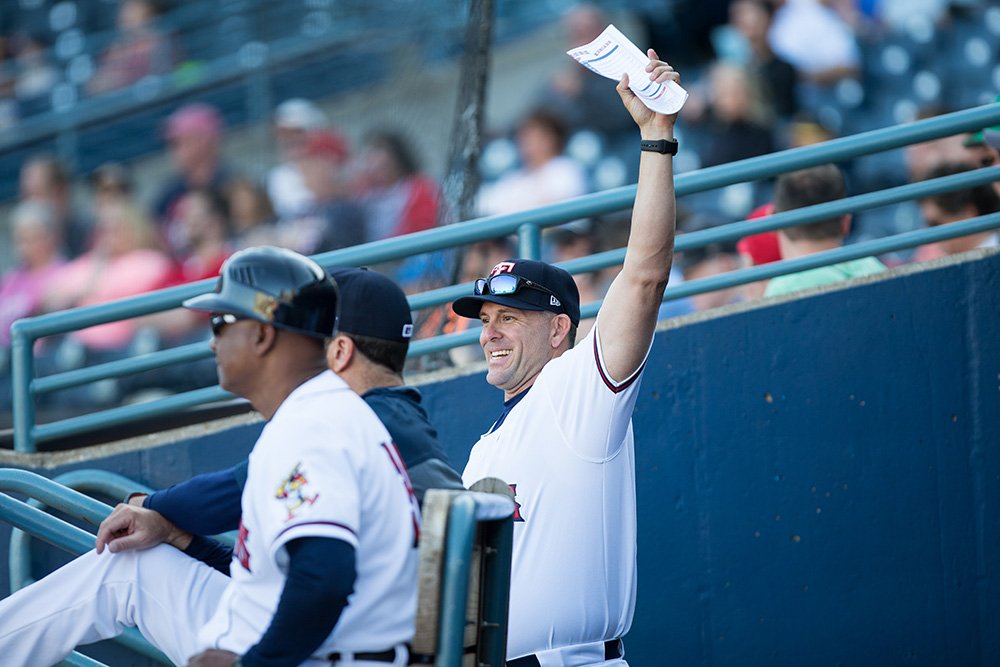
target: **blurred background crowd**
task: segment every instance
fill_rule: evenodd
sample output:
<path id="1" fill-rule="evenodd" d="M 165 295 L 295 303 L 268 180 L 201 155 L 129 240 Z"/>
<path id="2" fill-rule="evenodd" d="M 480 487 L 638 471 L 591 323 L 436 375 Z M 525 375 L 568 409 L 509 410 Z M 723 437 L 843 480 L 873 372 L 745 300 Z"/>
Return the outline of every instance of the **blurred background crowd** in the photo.
<path id="1" fill-rule="evenodd" d="M 457 0 L 398 2 L 332 0 L 8 0 L 0 11 L 0 231 L 9 241 L 0 252 L 0 349 L 9 346 L 9 326 L 17 318 L 111 300 L 214 276 L 226 257 L 239 248 L 268 243 L 312 254 L 415 232 L 456 221 L 443 191 L 466 4 Z M 678 126 L 677 172 L 686 172 L 991 102 L 1000 88 L 1000 6 L 989 0 L 688 0 L 522 3 L 499 0 L 477 215 L 516 212 L 635 182 L 639 156 L 634 126 L 614 93 L 614 84 L 573 63 L 563 51 L 590 41 L 613 21 L 641 47 L 649 44 L 680 71 L 690 96 Z M 205 321 L 178 310 L 38 342 L 39 375 L 206 339 Z M 850 195 L 995 163 L 999 132 L 979 131 L 839 164 Z M 965 198 L 894 205 L 856 214 L 835 243 L 849 243 L 993 212 L 997 199 L 966 193 Z M 513 239 L 496 239 L 455 252 L 419 256 L 381 268 L 412 292 L 479 277 L 516 250 Z M 684 233 L 770 213 L 774 183 L 759 181 L 680 199 L 679 230 Z M 82 392 L 57 392 L 45 400 L 76 409 L 213 384 L 215 367 L 208 361 L 200 371 L 157 371 Z M 680 254 L 671 284 L 780 259 L 783 252 L 775 233 Z M 544 235 L 545 259 L 560 261 L 622 246 L 627 234 L 627 215 L 575 221 Z M 757 298 L 765 287 L 756 285 L 667 302 L 661 315 L 669 317 Z M 924 260 L 997 242 L 989 236 L 882 258 L 888 264 Z M 470 326 L 441 308 L 417 318 L 421 338 Z M 602 298 L 614 271 L 578 276 L 584 303 Z M 453 363 L 470 356 L 458 353 L 423 364 Z M 9 409 L 9 381 L 4 378 L 0 409 Z M 6 349 L 0 355 L 0 376 L 9 373 Z"/>

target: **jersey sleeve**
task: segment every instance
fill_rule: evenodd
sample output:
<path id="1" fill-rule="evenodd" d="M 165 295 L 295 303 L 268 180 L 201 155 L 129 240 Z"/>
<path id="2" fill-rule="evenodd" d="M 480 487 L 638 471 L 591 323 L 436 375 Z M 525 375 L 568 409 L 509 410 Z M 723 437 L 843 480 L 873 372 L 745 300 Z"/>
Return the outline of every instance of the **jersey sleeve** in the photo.
<path id="1" fill-rule="evenodd" d="M 641 376 L 645 367 L 645 359 L 635 373 L 621 381 L 613 380 L 604 365 L 597 323 L 575 347 L 549 363 L 539 378 L 571 451 L 581 458 L 595 462 L 602 462 L 617 455 L 625 439 L 637 397 Z"/>
<path id="2" fill-rule="evenodd" d="M 229 469 L 202 474 L 163 490 L 155 492 L 144 499 L 143 506 L 158 512 L 181 529 L 198 535 L 212 535 L 238 529 L 241 513 L 241 496 L 246 477 L 246 461 Z"/>
<path id="3" fill-rule="evenodd" d="M 314 429 L 308 421 L 285 431 L 282 437 L 288 448 L 281 458 L 283 465 L 271 465 L 259 476 L 263 481 L 258 507 L 266 518 L 264 539 L 269 545 L 270 556 L 281 567 L 287 566 L 287 555 L 282 548 L 290 540 L 307 537 L 322 537 L 339 539 L 357 549 L 360 512 L 360 480 L 363 474 L 363 454 L 349 446 L 352 428 L 346 426 L 330 439 L 330 430 L 318 426 Z"/>

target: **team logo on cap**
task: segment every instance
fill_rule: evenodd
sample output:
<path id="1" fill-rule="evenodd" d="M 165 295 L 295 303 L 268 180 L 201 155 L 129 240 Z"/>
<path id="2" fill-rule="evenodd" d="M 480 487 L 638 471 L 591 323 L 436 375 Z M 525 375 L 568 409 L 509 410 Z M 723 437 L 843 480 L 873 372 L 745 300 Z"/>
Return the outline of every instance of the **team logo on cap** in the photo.
<path id="1" fill-rule="evenodd" d="M 402 331 L 402 338 L 411 338 L 413 334 L 413 324 L 403 324 Z"/>
<path id="2" fill-rule="evenodd" d="M 311 505 L 319 498 L 319 493 L 308 494 L 308 488 L 309 482 L 299 462 L 288 477 L 281 483 L 276 492 L 275 497 L 284 502 L 287 513 L 286 521 L 291 520 L 302 507 Z"/>
<path id="3" fill-rule="evenodd" d="M 494 276 L 501 273 L 512 273 L 515 267 L 515 262 L 504 261 L 496 264 L 490 274 L 490 277 Z"/>

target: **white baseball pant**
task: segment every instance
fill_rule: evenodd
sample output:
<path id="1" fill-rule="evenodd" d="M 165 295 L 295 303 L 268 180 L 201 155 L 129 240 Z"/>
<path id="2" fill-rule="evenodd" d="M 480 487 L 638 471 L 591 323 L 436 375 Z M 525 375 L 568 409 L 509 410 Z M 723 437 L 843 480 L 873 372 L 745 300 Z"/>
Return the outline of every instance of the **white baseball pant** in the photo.
<path id="1" fill-rule="evenodd" d="M 115 637 L 127 627 L 137 627 L 145 637 L 178 665 L 186 665 L 190 657 L 204 649 L 197 641 L 198 631 L 212 616 L 230 579 L 216 570 L 165 544 L 147 550 L 124 552 L 119 554 L 88 552 L 40 580 L 0 601 L 0 656 L 5 667 L 34 667 L 57 664 L 78 646 Z M 403 667 L 408 663 L 406 650 L 399 650 L 395 663 L 386 663 L 346 659 L 333 664 L 356 667 Z M 302 664 L 309 667 L 332 667 L 328 660 L 311 659 Z"/>

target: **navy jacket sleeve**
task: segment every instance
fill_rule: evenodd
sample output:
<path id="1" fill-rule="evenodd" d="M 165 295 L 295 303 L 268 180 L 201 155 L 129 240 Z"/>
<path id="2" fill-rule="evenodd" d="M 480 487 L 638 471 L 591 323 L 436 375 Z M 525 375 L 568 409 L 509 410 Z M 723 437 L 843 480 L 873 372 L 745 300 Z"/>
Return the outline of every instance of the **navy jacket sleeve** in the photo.
<path id="1" fill-rule="evenodd" d="M 184 553 L 210 566 L 224 574 L 230 577 L 230 565 L 233 554 L 233 549 L 213 539 L 195 534 L 191 542 L 184 551 Z"/>
<path id="2" fill-rule="evenodd" d="M 313 654 L 334 629 L 353 589 L 356 577 L 356 555 L 353 546 L 341 540 L 317 537 L 306 537 L 290 541 L 286 546 L 289 556 L 288 572 L 286 582 L 270 625 L 258 643 L 240 659 L 244 667 L 292 667 L 300 664 Z"/>
<path id="3" fill-rule="evenodd" d="M 199 535 L 212 535 L 238 529 L 241 513 L 241 497 L 247 474 L 247 462 L 243 462 L 229 469 L 196 476 L 186 481 L 154 493 L 144 499 L 143 506 L 158 512 L 182 530 Z"/>

